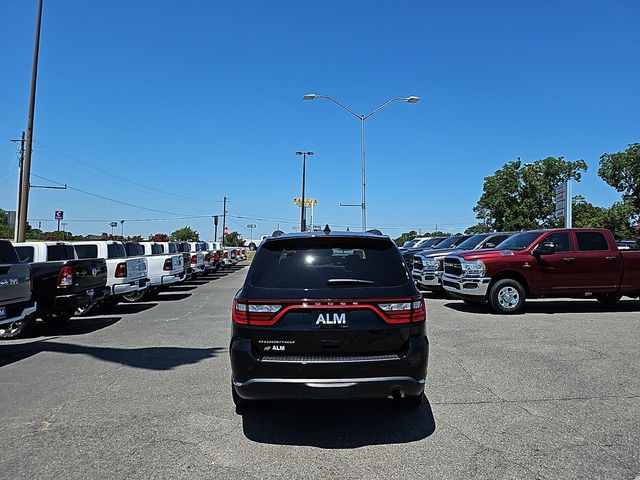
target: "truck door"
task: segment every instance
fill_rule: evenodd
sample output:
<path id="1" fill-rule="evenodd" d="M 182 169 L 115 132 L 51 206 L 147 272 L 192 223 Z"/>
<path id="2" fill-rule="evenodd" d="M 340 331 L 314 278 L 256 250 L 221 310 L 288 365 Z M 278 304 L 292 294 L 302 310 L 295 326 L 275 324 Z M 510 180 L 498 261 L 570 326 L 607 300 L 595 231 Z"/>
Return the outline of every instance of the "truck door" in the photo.
<path id="1" fill-rule="evenodd" d="M 574 281 L 576 268 L 575 257 L 569 232 L 560 232 L 556 233 L 552 233 L 542 238 L 540 242 L 553 242 L 555 246 L 555 253 L 537 257 L 536 260 L 540 274 L 540 290 L 545 294 L 551 294 L 556 295 L 576 293 L 577 289 Z"/>
<path id="2" fill-rule="evenodd" d="M 615 245 L 609 245 L 607 238 L 602 231 L 574 231 L 577 249 L 571 256 L 575 259 L 574 273 L 572 281 L 581 292 L 614 292 L 618 290 L 623 269 L 621 256 Z"/>

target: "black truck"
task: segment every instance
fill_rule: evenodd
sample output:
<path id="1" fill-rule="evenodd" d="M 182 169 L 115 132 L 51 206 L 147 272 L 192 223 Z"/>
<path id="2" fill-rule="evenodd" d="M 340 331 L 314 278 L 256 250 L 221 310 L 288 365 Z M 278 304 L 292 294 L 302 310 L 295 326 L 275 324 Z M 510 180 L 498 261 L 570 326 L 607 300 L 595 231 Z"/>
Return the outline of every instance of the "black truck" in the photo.
<path id="1" fill-rule="evenodd" d="M 33 277 L 33 296 L 38 305 L 35 317 L 47 321 L 66 321 L 78 310 L 102 300 L 110 294 L 110 289 L 106 287 L 107 277 L 107 267 L 104 259 L 78 259 L 73 246 L 63 242 L 27 242 L 13 244 L 21 261 L 30 263 Z"/>
<path id="2" fill-rule="evenodd" d="M 0 240 L 0 338 L 14 338 L 20 335 L 32 321 L 36 310 L 36 306 L 32 297 L 32 288 L 31 269 L 28 264 L 21 263 L 11 243 L 6 240 Z"/>

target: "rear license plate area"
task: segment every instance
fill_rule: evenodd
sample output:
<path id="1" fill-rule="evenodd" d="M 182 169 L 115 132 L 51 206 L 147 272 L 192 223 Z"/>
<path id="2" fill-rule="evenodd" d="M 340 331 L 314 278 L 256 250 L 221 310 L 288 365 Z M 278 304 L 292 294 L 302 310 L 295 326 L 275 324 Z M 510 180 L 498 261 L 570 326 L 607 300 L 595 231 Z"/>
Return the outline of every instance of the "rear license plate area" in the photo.
<path id="1" fill-rule="evenodd" d="M 347 312 L 343 311 L 319 311 L 312 314 L 312 321 L 314 321 L 316 328 L 349 328 L 349 320 Z"/>

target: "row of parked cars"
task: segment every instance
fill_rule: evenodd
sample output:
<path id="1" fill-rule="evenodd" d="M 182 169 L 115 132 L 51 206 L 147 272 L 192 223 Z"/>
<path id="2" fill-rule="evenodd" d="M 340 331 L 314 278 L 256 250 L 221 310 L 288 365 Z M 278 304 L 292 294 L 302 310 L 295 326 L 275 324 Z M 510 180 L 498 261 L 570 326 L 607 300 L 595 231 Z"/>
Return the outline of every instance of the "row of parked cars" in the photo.
<path id="1" fill-rule="evenodd" d="M 99 306 L 146 300 L 169 286 L 231 266 L 246 258 L 246 249 L 223 248 L 217 242 L 130 242 L 108 241 L 54 242 L 35 242 L 13 243 L 0 239 L 0 338 L 15 338 L 21 335 L 37 320 L 48 322 L 65 322 L 75 315 L 85 315 Z"/>
<path id="2" fill-rule="evenodd" d="M 419 289 L 446 293 L 471 304 L 487 304 L 498 313 L 517 313 L 521 311 L 527 298 L 559 297 L 594 298 L 608 305 L 616 304 L 623 296 L 640 298 L 640 251 L 630 250 L 628 245 L 620 246 L 610 231 L 603 229 L 552 229 L 520 232 L 503 232 L 414 239 L 400 248 L 404 260 Z"/>

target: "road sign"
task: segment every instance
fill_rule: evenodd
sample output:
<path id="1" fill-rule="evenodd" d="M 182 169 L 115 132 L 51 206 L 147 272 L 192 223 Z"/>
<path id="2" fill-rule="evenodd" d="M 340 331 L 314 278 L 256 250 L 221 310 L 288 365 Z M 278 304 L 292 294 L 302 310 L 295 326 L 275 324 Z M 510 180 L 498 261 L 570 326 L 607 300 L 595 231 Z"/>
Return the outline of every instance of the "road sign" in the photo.
<path id="1" fill-rule="evenodd" d="M 254 224 L 248 224 L 247 227 L 248 229 L 252 229 L 256 228 L 256 225 Z"/>
<path id="2" fill-rule="evenodd" d="M 319 201 L 315 198 L 305 198 L 305 207 L 313 207 L 317 206 L 318 202 Z M 302 202 L 301 198 L 297 197 L 293 197 L 293 201 L 296 206 L 300 207 L 302 206 Z"/>
<path id="3" fill-rule="evenodd" d="M 55 220 L 62 220 L 64 217 L 64 212 L 62 211 L 55 211 Z"/>
<path id="4" fill-rule="evenodd" d="M 113 227 L 117 227 L 118 225 L 118 223 L 116 222 L 110 222 L 110 226 Z"/>

